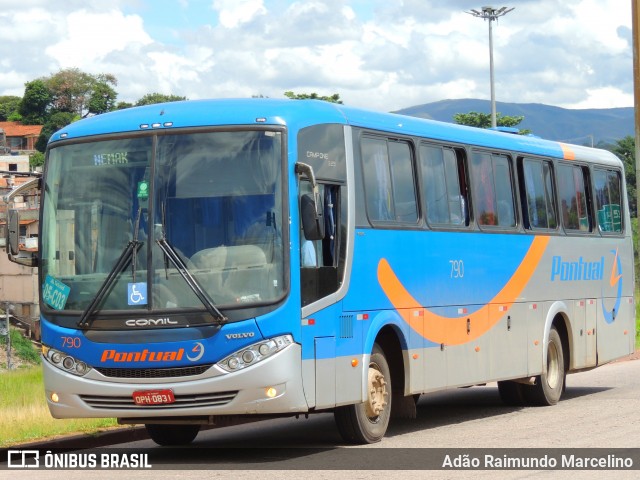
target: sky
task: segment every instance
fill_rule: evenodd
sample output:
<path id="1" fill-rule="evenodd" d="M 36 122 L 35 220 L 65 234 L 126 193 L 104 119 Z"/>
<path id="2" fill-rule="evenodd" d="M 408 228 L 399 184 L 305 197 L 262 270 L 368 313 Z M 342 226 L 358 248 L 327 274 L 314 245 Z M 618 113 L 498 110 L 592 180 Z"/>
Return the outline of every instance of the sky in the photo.
<path id="1" fill-rule="evenodd" d="M 263 96 L 283 99 L 285 91 L 326 95 L 338 93 L 345 104 L 382 111 L 391 111 L 446 99 L 490 98 L 488 22 L 465 12 L 487 5 L 516 8 L 493 24 L 496 99 L 503 102 L 540 103 L 568 108 L 633 107 L 633 66 L 631 0 L 518 0 L 494 4 L 481 0 L 22 0 L 0 0 L 0 95 L 24 95 L 24 83 L 73 67 L 92 74 L 109 73 L 117 76 L 118 101 L 134 102 L 151 91 L 182 96 L 189 99 Z"/>

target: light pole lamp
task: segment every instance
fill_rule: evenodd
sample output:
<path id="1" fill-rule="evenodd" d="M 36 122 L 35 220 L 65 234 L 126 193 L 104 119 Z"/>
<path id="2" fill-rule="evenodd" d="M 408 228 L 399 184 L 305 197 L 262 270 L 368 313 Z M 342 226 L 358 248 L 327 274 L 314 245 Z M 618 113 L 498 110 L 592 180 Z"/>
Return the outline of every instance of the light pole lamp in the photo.
<path id="1" fill-rule="evenodd" d="M 498 9 L 490 6 L 484 6 L 480 11 L 472 9 L 470 12 L 465 12 L 477 17 L 489 21 L 489 39 L 490 61 L 490 81 L 491 103 L 491 125 L 493 129 L 497 126 L 495 93 L 494 80 L 493 42 L 492 33 L 492 22 L 514 10 L 515 8 L 502 7 Z"/>

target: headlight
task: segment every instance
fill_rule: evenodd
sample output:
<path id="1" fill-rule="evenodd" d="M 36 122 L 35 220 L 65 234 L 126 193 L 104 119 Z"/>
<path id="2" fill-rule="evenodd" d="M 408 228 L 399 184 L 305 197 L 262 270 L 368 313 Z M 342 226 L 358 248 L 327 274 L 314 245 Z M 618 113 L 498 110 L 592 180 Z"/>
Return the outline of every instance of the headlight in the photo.
<path id="1" fill-rule="evenodd" d="M 60 369 L 69 373 L 79 376 L 85 376 L 92 368 L 84 362 L 77 360 L 72 356 L 47 346 L 43 345 L 42 350 L 43 355 L 51 364 Z"/>
<path id="2" fill-rule="evenodd" d="M 294 343 L 291 335 L 284 335 L 256 343 L 242 349 L 225 358 L 216 364 L 219 367 L 228 372 L 234 372 L 255 364 L 269 357 L 282 350 L 288 346 Z"/>

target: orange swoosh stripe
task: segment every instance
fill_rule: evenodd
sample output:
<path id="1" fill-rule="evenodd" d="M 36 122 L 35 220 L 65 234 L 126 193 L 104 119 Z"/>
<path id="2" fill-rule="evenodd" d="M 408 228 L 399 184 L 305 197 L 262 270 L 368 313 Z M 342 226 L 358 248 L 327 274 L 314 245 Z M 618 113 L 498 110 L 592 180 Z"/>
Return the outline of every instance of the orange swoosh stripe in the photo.
<path id="1" fill-rule="evenodd" d="M 610 278 L 610 286 L 613 287 L 617 284 L 622 275 L 618 273 L 618 250 L 616 249 L 614 261 L 612 270 Z"/>
<path id="2" fill-rule="evenodd" d="M 568 145 L 563 143 L 559 143 L 560 146 L 563 152 L 563 156 L 565 160 L 575 160 L 575 153 L 572 148 Z"/>
<path id="3" fill-rule="evenodd" d="M 473 313 L 455 318 L 444 317 L 423 308 L 418 302 L 406 289 L 394 272 L 386 259 L 380 259 L 377 273 L 379 283 L 394 307 L 406 322 L 418 333 L 423 337 L 436 343 L 443 343 L 447 345 L 457 345 L 469 342 L 483 335 L 495 325 L 506 313 L 520 295 L 536 269 L 547 247 L 550 237 L 537 236 L 533 241 L 522 261 L 510 279 L 491 301 Z M 412 312 L 417 309 L 422 310 L 422 315 L 416 317 Z M 471 332 L 467 332 L 467 320 L 471 320 Z M 505 308 L 495 308 L 495 304 L 507 307 Z"/>

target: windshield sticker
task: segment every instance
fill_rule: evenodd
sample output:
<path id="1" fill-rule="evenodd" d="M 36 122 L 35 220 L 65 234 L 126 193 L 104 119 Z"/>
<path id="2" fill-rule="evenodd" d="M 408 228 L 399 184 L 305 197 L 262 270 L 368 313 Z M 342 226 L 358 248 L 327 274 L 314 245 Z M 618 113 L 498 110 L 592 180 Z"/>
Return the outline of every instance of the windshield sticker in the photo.
<path id="1" fill-rule="evenodd" d="M 48 275 L 47 275 L 44 283 L 42 297 L 44 302 L 56 310 L 63 310 L 64 308 L 70 292 L 70 287 Z"/>
<path id="2" fill-rule="evenodd" d="M 147 284 L 144 282 L 139 282 L 137 283 L 128 283 L 128 305 L 147 305 Z"/>
<path id="3" fill-rule="evenodd" d="M 142 200 L 146 200 L 148 198 L 149 194 L 149 185 L 147 181 L 143 180 L 138 183 L 137 190 L 137 197 Z"/>

